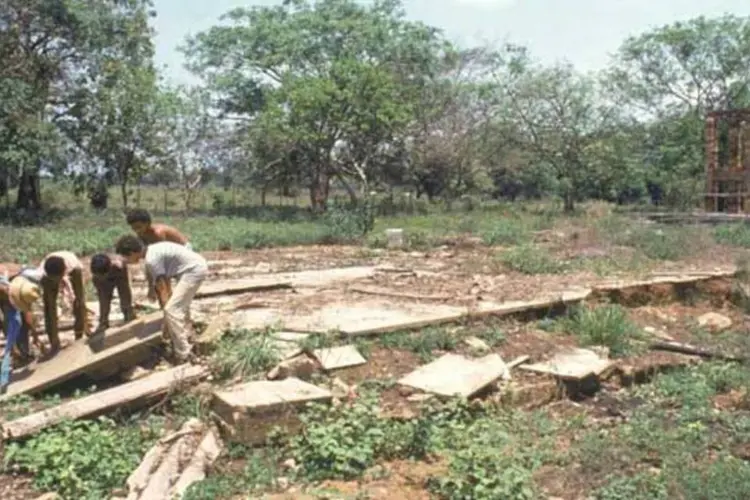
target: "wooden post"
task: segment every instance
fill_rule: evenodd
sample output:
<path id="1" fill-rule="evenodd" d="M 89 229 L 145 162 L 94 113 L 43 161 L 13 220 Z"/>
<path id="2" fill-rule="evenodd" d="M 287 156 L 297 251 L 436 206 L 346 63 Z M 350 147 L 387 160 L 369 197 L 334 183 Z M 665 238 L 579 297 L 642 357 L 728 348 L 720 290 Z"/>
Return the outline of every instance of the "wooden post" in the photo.
<path id="1" fill-rule="evenodd" d="M 708 116 L 705 121 L 705 157 L 706 164 L 705 168 L 706 182 L 705 209 L 710 212 L 714 212 L 718 211 L 718 199 L 716 196 L 718 188 L 714 175 L 717 167 L 718 159 L 717 126 L 716 118 L 712 116 Z"/>

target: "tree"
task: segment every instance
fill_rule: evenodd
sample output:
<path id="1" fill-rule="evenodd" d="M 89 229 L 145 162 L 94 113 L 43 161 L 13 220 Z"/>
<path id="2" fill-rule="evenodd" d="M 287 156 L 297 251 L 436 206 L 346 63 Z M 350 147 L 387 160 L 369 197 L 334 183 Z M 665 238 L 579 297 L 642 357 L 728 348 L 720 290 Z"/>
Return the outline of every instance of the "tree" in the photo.
<path id="1" fill-rule="evenodd" d="M 633 154 L 644 160 L 646 181 L 661 202 L 662 195 L 669 204 L 690 205 L 700 191 L 703 166 L 704 134 L 703 119 L 707 111 L 750 106 L 750 18 L 727 15 L 712 19 L 701 17 L 660 27 L 625 40 L 615 56 L 608 72 L 606 83 L 620 105 L 634 117 L 647 122 L 645 137 L 636 135 L 633 139 Z"/>
<path id="2" fill-rule="evenodd" d="M 502 75 L 498 83 L 501 94 L 498 103 L 508 103 L 506 118 L 512 125 L 506 127 L 508 141 L 529 152 L 536 160 L 551 171 L 557 184 L 556 189 L 563 200 L 565 212 L 573 212 L 576 201 L 581 199 L 595 175 L 601 161 L 601 140 L 616 131 L 620 121 L 615 107 L 609 105 L 595 79 L 578 73 L 568 64 L 549 67 L 530 65 L 519 69 L 513 74 Z"/>
<path id="3" fill-rule="evenodd" d="M 253 120 L 254 124 L 273 136 L 284 138 L 295 158 L 286 164 L 300 167 L 298 175 L 308 186 L 313 210 L 325 209 L 331 179 L 335 178 L 345 183 L 357 182 L 365 193 L 380 164 L 376 159 L 410 122 L 414 112 L 415 94 L 433 70 L 443 44 L 437 31 L 422 24 L 405 21 L 400 1 L 380 0 L 367 7 L 351 0 L 323 0 L 313 3 L 300 0 L 289 0 L 280 6 L 233 10 L 225 17 L 233 26 L 217 26 L 189 40 L 186 50 L 193 71 L 207 77 L 207 84 L 219 95 L 227 113 Z"/>
<path id="4" fill-rule="evenodd" d="M 72 101 L 81 102 L 76 97 L 79 87 L 91 85 L 91 79 L 102 70 L 102 55 L 116 53 L 124 47 L 136 46 L 151 42 L 147 24 L 149 0 L 130 0 L 126 2 L 112 2 L 108 0 L 6 0 L 0 7 L 0 54 L 3 58 L 3 65 L 0 69 L 0 87 L 3 94 L 0 109 L 0 159 L 8 177 L 12 172 L 25 182 L 19 183 L 18 208 L 38 208 L 40 204 L 38 189 L 32 189 L 38 182 L 38 171 L 43 166 L 54 171 L 60 168 L 66 158 L 63 146 L 63 139 L 57 126 L 68 111 Z"/>
<path id="5" fill-rule="evenodd" d="M 209 95 L 201 89 L 176 88 L 178 89 L 165 89 L 160 97 L 159 112 L 161 122 L 158 133 L 163 135 L 160 140 L 164 147 L 162 154 L 162 168 L 177 172 L 182 190 L 186 210 L 191 211 L 195 189 L 201 184 L 204 172 L 210 164 L 215 152 L 216 140 L 219 132 L 218 123 L 211 114 L 211 103 Z"/>
<path id="6" fill-rule="evenodd" d="M 75 177 L 79 189 L 87 189 L 100 206 L 102 186 L 112 183 L 119 184 L 123 206 L 129 206 L 129 185 L 146 173 L 161 149 L 158 131 L 160 117 L 158 76 L 152 62 L 153 50 L 148 23 L 147 3 L 137 1 L 126 5 L 135 7 L 122 13 L 111 21 L 128 35 L 111 41 L 108 45 L 89 55 L 86 71 L 78 74 L 70 83 L 64 110 L 56 121 L 77 152 L 75 170 L 65 172 Z"/>

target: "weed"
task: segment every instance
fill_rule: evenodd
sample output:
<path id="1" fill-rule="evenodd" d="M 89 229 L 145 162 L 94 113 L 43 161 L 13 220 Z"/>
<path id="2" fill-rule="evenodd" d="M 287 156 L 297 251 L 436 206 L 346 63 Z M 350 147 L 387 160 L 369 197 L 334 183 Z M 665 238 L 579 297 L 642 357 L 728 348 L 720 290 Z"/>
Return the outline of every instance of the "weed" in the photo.
<path id="1" fill-rule="evenodd" d="M 608 305 L 599 307 L 591 307 L 581 306 L 574 308 L 568 316 L 561 319 L 559 328 L 578 337 L 582 345 L 599 345 L 609 347 L 611 356 L 615 357 L 627 355 L 632 351 L 633 345 L 632 341 L 639 336 L 639 329 L 629 318 L 625 309 L 618 305 Z"/>
<path id="2" fill-rule="evenodd" d="M 715 228 L 713 235 L 716 242 L 722 244 L 746 248 L 750 248 L 750 226 L 744 224 L 727 224 L 721 225 Z"/>
<path id="3" fill-rule="evenodd" d="M 495 347 L 505 342 L 506 338 L 504 331 L 498 327 L 487 327 L 489 328 L 484 328 L 479 331 L 475 333 L 475 336 L 484 341 L 490 348 Z"/>
<path id="4" fill-rule="evenodd" d="M 527 242 L 530 238 L 530 233 L 527 226 L 517 219 L 508 219 L 504 218 L 498 220 L 489 228 L 482 232 L 482 238 L 485 244 L 492 246 L 498 245 L 507 246 L 512 246 L 521 244 Z"/>
<path id="5" fill-rule="evenodd" d="M 698 234 L 693 230 L 687 230 L 687 228 L 640 228 L 625 232 L 617 238 L 619 243 L 635 248 L 648 258 L 655 260 L 676 260 L 688 256 L 694 251 Z"/>
<path id="6" fill-rule="evenodd" d="M 421 360 L 428 361 L 432 359 L 435 351 L 451 351 L 457 348 L 460 338 L 456 333 L 445 328 L 435 327 L 430 327 L 415 333 L 406 333 L 402 332 L 385 335 L 380 338 L 380 342 L 383 347 L 390 349 L 396 349 L 407 350 L 413 352 L 419 356 Z"/>
<path id="7" fill-rule="evenodd" d="M 211 358 L 211 364 L 221 377 L 226 378 L 236 376 L 247 378 L 270 369 L 280 361 L 281 356 L 274 340 L 268 332 L 255 332 L 242 329 L 232 331 L 222 338 Z"/>
<path id="8" fill-rule="evenodd" d="M 614 475 L 609 479 L 608 483 L 594 492 L 593 497 L 594 500 L 630 500 L 634 499 L 645 500 L 667 500 L 669 497 L 663 475 L 659 474 L 640 473 L 633 476 L 626 476 Z"/>
<path id="9" fill-rule="evenodd" d="M 143 454 L 158 436 L 156 430 L 149 427 L 145 431 L 137 427 L 121 426 L 109 419 L 101 418 L 95 421 L 67 422 L 43 431 L 23 444 L 11 443 L 5 452 L 5 467 L 13 466 L 32 474 L 34 486 L 43 491 L 55 491 L 65 499 L 76 500 L 80 499 L 95 500 L 109 497 L 110 490 L 122 486 L 128 476 L 141 461 Z"/>
<path id="10" fill-rule="evenodd" d="M 569 269 L 569 264 L 561 261 L 553 256 L 546 250 L 537 246 L 527 245 L 523 245 L 510 249 L 502 254 L 501 259 L 504 265 L 510 269 L 527 275 L 548 274 L 561 274 Z"/>

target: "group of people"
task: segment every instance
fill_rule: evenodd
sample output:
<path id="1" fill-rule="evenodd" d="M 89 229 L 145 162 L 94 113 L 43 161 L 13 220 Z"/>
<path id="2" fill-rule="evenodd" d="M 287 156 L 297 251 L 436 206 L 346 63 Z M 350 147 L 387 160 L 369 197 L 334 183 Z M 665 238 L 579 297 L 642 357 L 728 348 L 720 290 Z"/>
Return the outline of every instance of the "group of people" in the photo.
<path id="1" fill-rule="evenodd" d="M 208 273 L 206 260 L 192 249 L 187 237 L 178 230 L 165 224 L 154 224 L 148 211 L 136 209 L 127 213 L 126 220 L 134 234 L 123 235 L 115 243 L 113 252 L 97 253 L 90 258 L 90 269 L 99 304 L 99 322 L 95 329 L 89 320 L 89 311 L 86 305 L 83 263 L 72 251 L 59 251 L 47 255 L 38 266 L 23 266 L 12 263 L 0 264 L 0 308 L 6 341 L 0 373 L 0 394 L 4 392 L 9 382 L 13 349 L 17 350 L 20 357 L 28 361 L 31 357 L 30 338 L 37 340 L 37 330 L 32 309 L 41 297 L 43 305 L 45 329 L 53 356 L 61 347 L 58 324 L 58 297 L 62 296 L 63 303 L 73 312 L 75 339 L 102 333 L 108 328 L 111 303 L 116 288 L 125 322 L 130 322 L 136 318 L 128 270 L 128 266 L 144 262 L 150 300 L 157 300 L 164 313 L 165 329 L 170 337 L 176 362 L 185 362 L 191 354 L 191 336 L 190 307 L 192 300 Z M 172 279 L 176 279 L 176 286 L 172 287 Z"/>

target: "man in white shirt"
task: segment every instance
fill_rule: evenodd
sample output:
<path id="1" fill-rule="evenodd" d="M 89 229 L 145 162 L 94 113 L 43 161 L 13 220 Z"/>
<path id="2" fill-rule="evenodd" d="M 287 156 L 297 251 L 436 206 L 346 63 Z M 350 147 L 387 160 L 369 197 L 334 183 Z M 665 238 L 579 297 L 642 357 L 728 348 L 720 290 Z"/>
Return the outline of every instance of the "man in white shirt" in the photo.
<path id="1" fill-rule="evenodd" d="M 207 263 L 202 256 L 180 244 L 165 241 L 149 244 L 147 248 L 141 239 L 134 235 L 125 235 L 116 242 L 115 249 L 116 253 L 124 257 L 128 264 L 136 264 L 144 260 L 149 281 L 153 284 L 160 307 L 164 310 L 165 326 L 172 341 L 175 357 L 178 362 L 186 361 L 189 357 L 191 349 L 189 339 L 192 335 L 192 325 L 190 321 L 190 306 L 195 295 L 208 273 Z M 172 291 L 171 278 L 177 279 L 177 284 Z"/>

